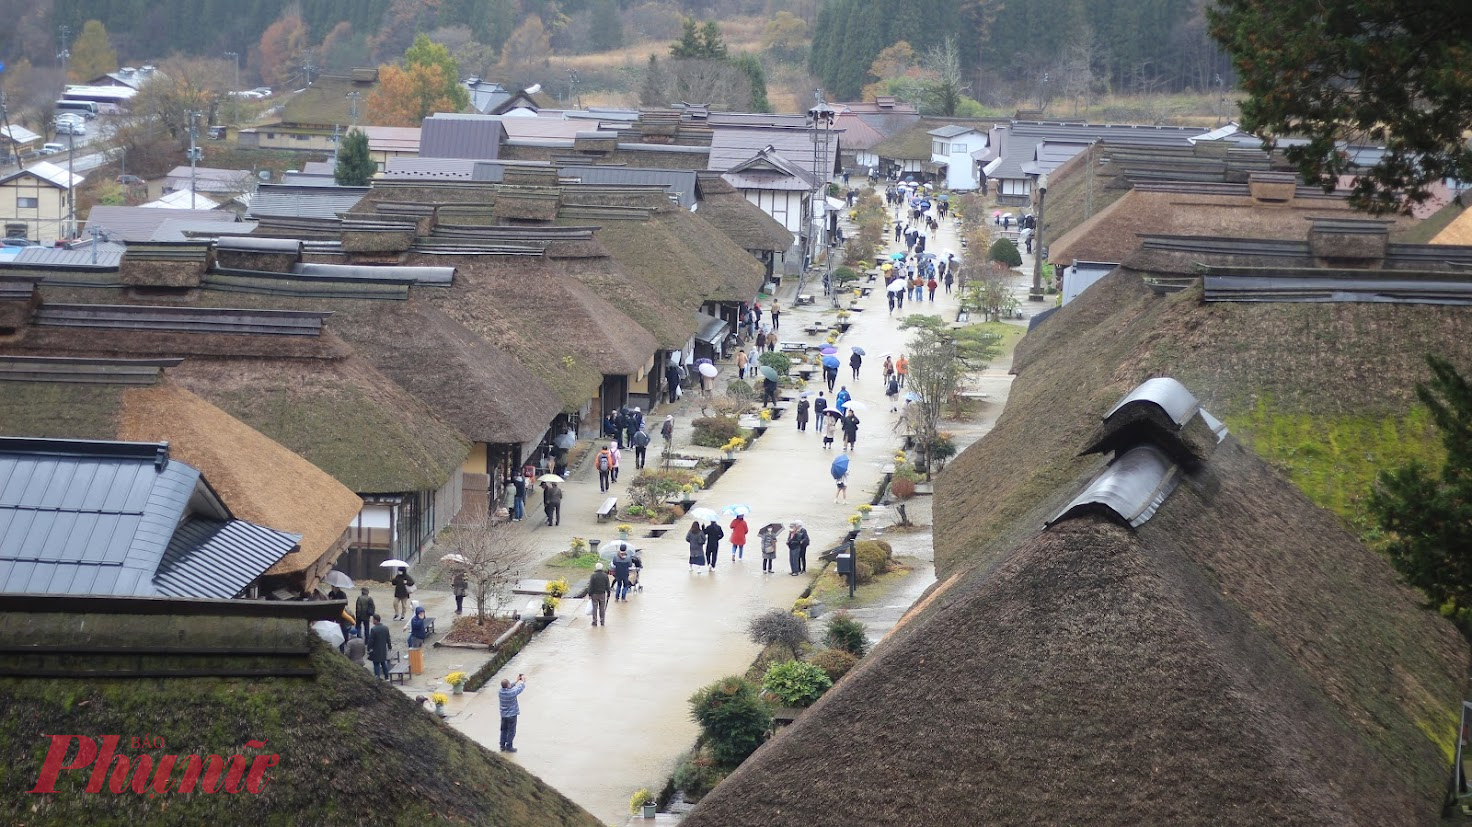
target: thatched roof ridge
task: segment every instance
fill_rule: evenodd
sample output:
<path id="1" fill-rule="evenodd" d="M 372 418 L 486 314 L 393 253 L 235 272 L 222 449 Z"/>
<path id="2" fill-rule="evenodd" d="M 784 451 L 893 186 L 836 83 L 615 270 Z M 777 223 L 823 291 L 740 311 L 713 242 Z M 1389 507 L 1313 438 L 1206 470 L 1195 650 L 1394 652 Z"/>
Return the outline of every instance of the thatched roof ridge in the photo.
<path id="1" fill-rule="evenodd" d="M 546 253 L 547 263 L 563 276 L 575 278 L 654 336 L 657 347 L 667 349 L 682 349 L 696 330 L 692 309 L 700 306 L 698 297 L 655 290 L 640 274 L 622 266 L 612 257 L 597 237 L 583 242 L 557 242 L 548 246 Z"/>
<path id="2" fill-rule="evenodd" d="M 382 823 L 393 824 L 485 823 L 490 818 L 503 827 L 599 827 L 600 821 L 531 774 L 438 721 L 410 699 L 306 632 L 302 622 L 300 635 L 310 638 L 310 677 L 176 677 L 147 680 L 124 677 L 29 677 L 0 679 L 0 706 L 8 712 L 0 722 L 0 746 L 19 763 L 0 785 L 0 821 L 7 823 L 83 823 L 95 819 L 96 796 L 82 793 L 91 771 L 63 772 L 58 795 L 28 796 L 49 742 L 37 733 L 77 732 L 99 737 L 107 733 L 164 733 L 166 749 L 135 751 L 124 740 L 117 750 L 125 755 L 203 754 L 281 755 L 261 793 L 176 795 L 165 809 L 150 795 L 109 795 L 108 811 L 125 821 L 156 824 Z M 252 619 L 228 618 L 246 639 L 257 627 Z M 244 747 L 247 740 L 265 741 L 264 750 Z"/>
<path id="3" fill-rule="evenodd" d="M 1150 370 L 1129 352 L 1141 338 L 1162 350 L 1161 322 L 1128 305 L 1100 315 L 1084 300 L 1074 318 L 1049 320 L 1050 341 L 1032 344 L 996 429 L 953 462 L 939 480 L 935 532 L 941 581 L 869 658 L 793 725 L 733 774 L 685 820 L 690 827 L 756 825 L 781 820 L 813 825 L 1050 823 L 1061 812 L 1087 812 L 1090 824 L 1436 824 L 1446 786 L 1448 746 L 1457 731 L 1469 657 L 1466 641 L 1399 582 L 1389 564 L 1231 436 L 1185 478 L 1149 521 L 1132 530 L 1098 515 L 1073 518 L 1039 530 L 1104 464 L 1100 457 L 1076 455 L 1104 412 Z M 822 785 L 790 785 L 796 773 L 830 780 Z"/>
<path id="4" fill-rule="evenodd" d="M 310 462 L 181 387 L 160 386 L 127 390 L 123 395 L 118 440 L 170 443 L 170 454 L 199 469 L 236 517 L 279 530 L 302 535 L 298 550 L 285 556 L 267 571 L 267 575 L 305 575 L 308 582 L 324 574 L 343 549 L 344 534 L 363 505 L 357 495 Z"/>
<path id="5" fill-rule="evenodd" d="M 637 375 L 649 365 L 657 345 L 653 335 L 581 282 L 566 276 L 542 256 L 442 256 L 432 256 L 434 263 L 453 263 L 458 274 L 451 289 L 421 293 L 433 306 L 487 340 L 499 344 L 557 392 L 565 406 L 575 409 L 597 393 L 605 375 Z M 417 257 L 411 255 L 405 262 L 412 265 Z"/>

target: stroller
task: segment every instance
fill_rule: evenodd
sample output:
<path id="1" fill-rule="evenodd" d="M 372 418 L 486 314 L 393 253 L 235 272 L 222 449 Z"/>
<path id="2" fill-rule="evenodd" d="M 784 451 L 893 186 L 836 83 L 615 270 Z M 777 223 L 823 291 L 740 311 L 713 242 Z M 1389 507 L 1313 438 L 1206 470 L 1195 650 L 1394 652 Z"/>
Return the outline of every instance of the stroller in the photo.
<path id="1" fill-rule="evenodd" d="M 629 575 L 630 591 L 642 592 L 644 588 L 641 579 L 641 575 L 643 564 L 641 550 L 635 549 L 632 556 L 632 564 Z"/>

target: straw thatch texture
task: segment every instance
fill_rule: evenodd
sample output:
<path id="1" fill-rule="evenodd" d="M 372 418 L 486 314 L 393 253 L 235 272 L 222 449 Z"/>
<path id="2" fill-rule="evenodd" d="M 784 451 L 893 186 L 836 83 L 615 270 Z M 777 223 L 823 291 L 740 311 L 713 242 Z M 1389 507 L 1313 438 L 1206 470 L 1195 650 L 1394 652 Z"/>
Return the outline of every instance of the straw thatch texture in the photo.
<path id="1" fill-rule="evenodd" d="M 82 793 L 91 770 L 63 773 L 58 795 L 28 796 L 47 744 L 37 733 L 164 733 L 167 748 L 144 754 L 255 754 L 243 746 L 248 739 L 267 742 L 260 754 L 281 755 L 261 793 L 172 795 L 163 802 L 148 795 L 104 793 L 111 819 L 156 825 L 265 824 L 495 824 L 499 827 L 599 827 L 600 821 L 530 773 L 492 753 L 427 714 L 421 706 L 311 635 L 313 641 L 310 661 L 315 677 L 197 678 L 11 678 L 0 680 L 0 746 L 20 769 L 0 779 L 0 821 L 9 824 L 79 824 L 96 822 L 99 796 Z M 125 737 L 118 752 L 138 756 Z"/>
<path id="2" fill-rule="evenodd" d="M 595 237 L 588 241 L 555 242 L 549 245 L 545 254 L 550 266 L 565 277 L 575 278 L 653 335 L 657 346 L 666 349 L 681 349 L 695 332 L 694 316 L 690 309 L 700 306 L 698 297 L 658 291 L 635 273 L 619 265 Z"/>
<path id="3" fill-rule="evenodd" d="M 497 343 L 554 391 L 569 410 L 577 408 L 598 393 L 604 375 L 637 375 L 651 362 L 657 345 L 654 336 L 576 279 L 566 276 L 542 256 L 410 256 L 404 262 L 409 265 L 428 264 L 456 266 L 455 284 L 448 290 L 427 290 L 419 293 L 437 309 L 486 340 Z"/>
<path id="4" fill-rule="evenodd" d="M 1282 203 L 1262 203 L 1246 195 L 1218 195 L 1183 192 L 1146 191 L 1135 189 L 1095 214 L 1061 237 L 1049 242 L 1051 260 L 1058 263 L 1079 260 L 1120 262 L 1138 247 L 1141 234 L 1150 234 L 1286 240 L 1306 240 L 1313 217 L 1357 218 L 1344 198 L 1301 197 Z M 1398 217 L 1391 231 L 1393 237 L 1415 224 L 1410 218 Z"/>
<path id="5" fill-rule="evenodd" d="M 314 570 L 331 563 L 344 548 L 344 534 L 363 505 L 357 495 L 311 463 L 195 395 L 177 387 L 162 385 L 124 391 L 117 438 L 130 441 L 169 441 L 171 455 L 199 469 L 236 517 L 283 531 L 302 535 L 298 550 L 285 556 L 267 571 L 267 575 L 321 574 Z"/>
<path id="6" fill-rule="evenodd" d="M 670 296 L 690 313 L 706 301 L 750 301 L 760 287 L 765 274 L 763 265 L 728 237 L 696 215 L 669 205 L 645 221 L 602 221 L 597 236 L 621 267 L 642 280 L 656 291 Z M 586 224 L 586 221 L 569 221 L 570 224 Z"/>
<path id="7" fill-rule="evenodd" d="M 1435 236 L 1429 243 L 1441 245 L 1472 245 L 1472 211 L 1463 211 Z"/>
<path id="8" fill-rule="evenodd" d="M 27 382 L 2 382 L 0 386 L 0 432 L 6 435 L 74 439 L 115 439 L 119 425 L 119 414 L 124 386 L 116 385 Z"/>
<path id="9" fill-rule="evenodd" d="M 794 245 L 793 234 L 765 212 L 734 190 L 729 193 L 703 195 L 698 206 L 697 215 L 725 234 L 744 250 L 753 251 L 785 252 Z"/>

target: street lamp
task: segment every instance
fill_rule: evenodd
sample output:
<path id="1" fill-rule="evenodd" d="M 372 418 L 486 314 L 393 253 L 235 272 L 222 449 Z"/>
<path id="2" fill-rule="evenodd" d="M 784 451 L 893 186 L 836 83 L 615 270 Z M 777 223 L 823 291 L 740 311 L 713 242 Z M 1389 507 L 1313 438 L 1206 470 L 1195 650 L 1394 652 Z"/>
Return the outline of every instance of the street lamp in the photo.
<path id="1" fill-rule="evenodd" d="M 829 140 L 837 113 L 826 101 L 821 90 L 815 90 L 814 95 L 816 104 L 806 112 L 807 126 L 813 130 L 812 138 L 814 150 L 812 167 L 816 188 L 811 203 L 814 214 L 820 203 L 824 205 L 823 243 L 827 250 L 828 267 L 831 274 L 831 236 L 826 201 L 822 200 L 826 198 L 827 175 L 819 171 L 829 169 Z M 808 218 L 807 226 L 805 258 L 815 255 L 817 247 L 813 242 L 812 218 Z M 821 126 L 823 130 L 823 139 L 820 150 L 816 129 Z M 825 277 L 824 292 L 828 295 L 831 285 L 831 279 Z M 806 274 L 806 265 L 803 276 L 799 283 L 799 294 Z"/>
<path id="2" fill-rule="evenodd" d="M 1034 257 L 1033 276 L 1033 281 L 1028 300 L 1042 302 L 1044 298 L 1041 276 L 1042 272 L 1042 263 L 1046 256 L 1046 248 L 1044 238 L 1044 209 L 1045 197 L 1048 185 L 1048 174 L 1043 174 L 1038 177 L 1034 190 L 1037 202 L 1035 236 L 1036 253 Z"/>

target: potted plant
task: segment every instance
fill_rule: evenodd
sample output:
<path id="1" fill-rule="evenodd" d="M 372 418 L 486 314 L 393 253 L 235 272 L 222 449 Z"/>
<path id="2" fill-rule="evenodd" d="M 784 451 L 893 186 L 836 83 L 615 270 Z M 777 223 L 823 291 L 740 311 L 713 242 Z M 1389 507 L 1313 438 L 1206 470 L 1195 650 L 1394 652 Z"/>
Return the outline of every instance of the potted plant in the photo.
<path id="1" fill-rule="evenodd" d="M 862 518 L 867 519 L 872 515 L 873 507 L 871 504 L 865 503 L 858 506 L 858 510 Z"/>
<path id="2" fill-rule="evenodd" d="M 547 585 L 547 593 L 554 598 L 560 598 L 568 594 L 570 590 L 570 585 L 564 577 L 551 581 Z"/>
<path id="3" fill-rule="evenodd" d="M 687 483 L 682 485 L 680 490 L 682 495 L 682 499 L 684 503 L 689 503 L 693 501 L 693 494 L 695 489 L 693 484 Z"/>
<path id="4" fill-rule="evenodd" d="M 446 676 L 445 680 L 451 687 L 453 695 L 462 695 L 464 691 L 464 687 L 468 679 L 467 673 L 461 671 L 455 671 Z"/>
<path id="5" fill-rule="evenodd" d="M 616 526 L 620 540 L 628 540 L 631 536 L 633 526 L 627 523 L 623 523 Z"/>
<path id="6" fill-rule="evenodd" d="M 554 616 L 557 609 L 560 605 L 560 599 L 549 594 L 543 598 L 541 605 L 544 617 L 550 618 Z"/>
<path id="7" fill-rule="evenodd" d="M 444 709 L 445 705 L 448 701 L 448 697 L 442 693 L 433 693 L 431 699 L 435 706 L 435 711 L 438 716 L 445 717 L 445 713 Z"/>
<path id="8" fill-rule="evenodd" d="M 657 814 L 657 801 L 649 789 L 644 788 L 635 792 L 630 800 L 630 813 L 640 815 L 645 819 L 654 819 Z"/>
<path id="9" fill-rule="evenodd" d="M 863 514 L 859 513 L 855 513 L 848 518 L 848 522 L 853 529 L 858 529 L 863 519 Z"/>
<path id="10" fill-rule="evenodd" d="M 759 411 L 758 417 L 759 417 L 758 429 L 765 430 L 771 423 L 773 416 L 772 410 L 768 408 L 764 408 Z"/>
<path id="11" fill-rule="evenodd" d="M 572 556 L 576 557 L 585 553 L 589 550 L 589 546 L 586 540 L 580 537 L 573 537 L 571 540 L 570 551 Z"/>

